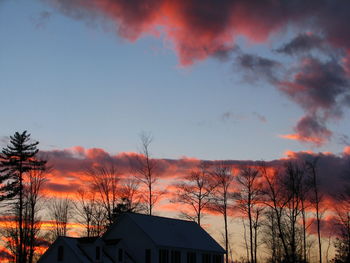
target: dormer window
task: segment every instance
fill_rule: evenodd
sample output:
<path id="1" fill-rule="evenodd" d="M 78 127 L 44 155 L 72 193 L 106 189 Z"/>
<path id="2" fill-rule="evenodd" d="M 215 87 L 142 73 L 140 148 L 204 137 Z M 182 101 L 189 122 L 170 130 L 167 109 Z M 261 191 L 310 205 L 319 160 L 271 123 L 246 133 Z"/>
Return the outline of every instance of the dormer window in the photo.
<path id="1" fill-rule="evenodd" d="M 63 246 L 59 246 L 58 249 L 57 257 L 57 261 L 63 261 L 64 257 L 64 248 Z"/>

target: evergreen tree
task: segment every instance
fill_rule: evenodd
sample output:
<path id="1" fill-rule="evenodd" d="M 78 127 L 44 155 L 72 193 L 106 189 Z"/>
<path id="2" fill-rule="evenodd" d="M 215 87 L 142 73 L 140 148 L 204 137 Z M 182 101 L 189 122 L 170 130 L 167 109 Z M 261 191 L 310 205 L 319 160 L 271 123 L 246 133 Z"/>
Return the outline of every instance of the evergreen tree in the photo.
<path id="1" fill-rule="evenodd" d="M 37 146 L 40 142 L 32 142 L 28 133 L 25 131 L 21 133 L 16 132 L 13 136 L 10 136 L 10 144 L 3 148 L 1 153 L 0 168 L 0 201 L 8 201 L 12 202 L 15 213 L 18 226 L 18 247 L 16 253 L 16 262 L 23 263 L 21 262 L 26 262 L 26 248 L 24 242 L 24 224 L 23 216 L 25 211 L 24 202 L 24 174 L 34 170 L 44 170 L 45 168 L 46 161 L 35 159 L 38 152 Z"/>

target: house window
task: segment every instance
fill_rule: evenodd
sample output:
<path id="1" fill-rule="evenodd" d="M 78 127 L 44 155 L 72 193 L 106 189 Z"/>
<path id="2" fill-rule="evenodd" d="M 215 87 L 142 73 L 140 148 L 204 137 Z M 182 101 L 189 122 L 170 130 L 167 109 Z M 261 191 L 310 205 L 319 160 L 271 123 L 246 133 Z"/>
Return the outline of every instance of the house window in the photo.
<path id="1" fill-rule="evenodd" d="M 145 263 L 151 263 L 151 249 L 146 249 L 145 252 Z"/>
<path id="2" fill-rule="evenodd" d="M 196 253 L 194 252 L 187 252 L 187 263 L 196 263 Z"/>
<path id="3" fill-rule="evenodd" d="M 119 248 L 118 253 L 118 261 L 121 262 L 123 261 L 123 249 Z"/>
<path id="4" fill-rule="evenodd" d="M 98 245 L 96 248 L 95 258 L 96 260 L 100 260 L 100 248 Z"/>
<path id="5" fill-rule="evenodd" d="M 213 263 L 222 263 L 222 256 L 217 254 L 215 255 L 213 255 Z"/>
<path id="6" fill-rule="evenodd" d="M 181 263 L 181 252 L 176 250 L 172 250 L 174 251 L 171 251 L 171 263 Z"/>
<path id="7" fill-rule="evenodd" d="M 159 252 L 159 263 L 168 263 L 169 261 L 168 262 L 169 255 L 169 251 L 165 249 L 160 249 Z"/>
<path id="8" fill-rule="evenodd" d="M 59 246 L 58 248 L 57 261 L 63 261 L 64 255 L 64 248 L 63 246 Z"/>
<path id="9" fill-rule="evenodd" d="M 202 263 L 211 263 L 211 255 L 209 254 L 202 254 Z"/>

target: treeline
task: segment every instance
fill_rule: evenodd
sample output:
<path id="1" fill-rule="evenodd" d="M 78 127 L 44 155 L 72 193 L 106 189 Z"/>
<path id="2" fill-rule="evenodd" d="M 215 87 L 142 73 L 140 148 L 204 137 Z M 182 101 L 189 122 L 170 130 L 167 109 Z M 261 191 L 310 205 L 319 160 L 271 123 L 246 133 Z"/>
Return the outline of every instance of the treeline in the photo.
<path id="1" fill-rule="evenodd" d="M 252 165 L 231 166 L 224 162 L 219 163 L 203 162 L 167 187 L 160 176 L 157 160 L 151 157 L 150 148 L 153 138 L 145 133 L 141 137 L 141 153 L 130 159 L 130 170 L 128 174 L 120 173 L 117 166 L 112 161 L 94 165 L 85 171 L 85 180 L 73 198 L 43 198 L 42 192 L 45 188 L 46 177 L 49 170 L 46 160 L 40 160 L 37 147 L 38 143 L 31 141 L 27 132 L 11 135 L 9 145 L 2 150 L 0 168 L 0 198 L 3 214 L 2 220 L 8 224 L 1 228 L 1 237 L 7 249 L 9 259 L 15 262 L 35 262 L 40 255 L 43 244 L 53 242 L 57 237 L 66 235 L 69 227 L 69 223 L 75 222 L 84 227 L 83 236 L 99 236 L 125 212 L 137 212 L 152 215 L 156 206 L 161 200 L 176 204 L 180 217 L 202 223 L 205 213 L 220 215 L 223 219 L 222 242 L 227 252 L 226 263 L 239 261 L 253 263 L 262 262 L 285 263 L 310 262 L 350 262 L 350 190 L 345 184 L 343 193 L 337 193 L 332 197 L 337 203 L 336 207 L 327 207 L 319 176 L 318 159 L 304 160 L 286 160 L 282 165 L 268 166 L 263 162 Z M 233 258 L 233 251 L 238 249 L 238 244 L 231 244 L 230 227 L 233 218 L 240 218 L 244 231 L 243 235 L 244 255 L 241 259 Z M 322 218 L 328 215 L 333 216 L 333 245 L 335 249 L 335 256 L 330 260 L 328 253 L 330 241 L 323 248 L 324 240 L 330 237 L 324 235 Z M 43 214 L 53 223 L 46 230 L 43 226 Z M 317 251 L 317 257 L 312 257 L 313 251 Z M 311 228 L 316 229 L 311 236 Z"/>

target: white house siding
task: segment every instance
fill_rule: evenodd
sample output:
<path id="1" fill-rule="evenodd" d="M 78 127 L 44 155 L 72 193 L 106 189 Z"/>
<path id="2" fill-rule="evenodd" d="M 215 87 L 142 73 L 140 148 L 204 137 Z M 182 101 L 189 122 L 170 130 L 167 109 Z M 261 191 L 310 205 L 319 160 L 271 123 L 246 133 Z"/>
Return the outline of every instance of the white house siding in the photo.
<path id="1" fill-rule="evenodd" d="M 79 258 L 71 248 L 61 239 L 56 241 L 54 246 L 50 247 L 50 249 L 49 253 L 46 253 L 45 256 L 40 259 L 39 263 L 84 263 L 89 261 L 84 261 L 80 259 Z M 63 246 L 63 259 L 62 261 L 58 261 L 58 250 L 59 246 Z"/>
<path id="2" fill-rule="evenodd" d="M 112 225 L 106 233 L 100 238 L 95 239 L 83 238 L 79 238 L 59 237 L 39 261 L 39 263 L 83 263 L 87 262 L 100 263 L 146 263 L 145 253 L 148 248 L 151 252 L 151 263 L 164 263 L 159 261 L 159 253 L 160 249 L 166 249 L 168 252 L 168 260 L 163 260 L 168 263 L 171 263 L 171 251 L 180 251 L 181 255 L 181 263 L 187 263 L 187 253 L 191 252 L 196 254 L 196 261 L 193 263 L 202 263 L 202 254 L 210 254 L 211 259 L 211 263 L 214 263 L 213 259 L 213 255 L 221 255 L 221 263 L 223 263 L 224 249 L 207 233 L 195 223 L 181 220 L 180 220 L 136 214 L 125 214 L 120 218 L 116 224 Z M 64 248 L 64 256 L 62 261 L 58 262 L 57 258 L 58 248 L 61 244 Z M 119 261 L 118 252 L 119 248 L 123 250 L 123 260 Z M 100 247 L 100 260 L 96 260 L 96 247 Z M 132 262 L 128 256 L 129 255 L 133 260 Z"/>
<path id="3" fill-rule="evenodd" d="M 126 216 L 121 218 L 119 222 L 102 237 L 106 240 L 111 239 L 122 239 L 125 247 L 129 254 L 135 259 L 136 263 L 145 263 L 145 249 L 151 249 L 151 255 L 152 263 L 158 263 L 158 252 L 155 247 L 152 240 L 146 236 L 142 229 Z"/>

